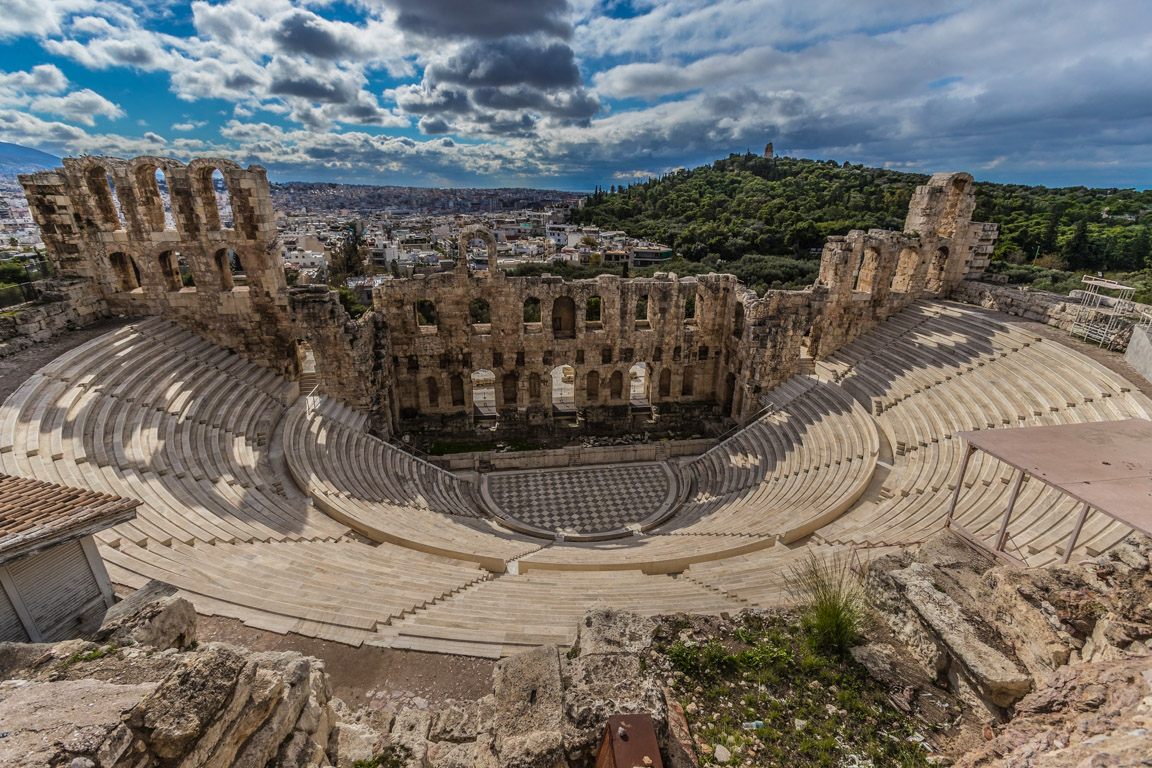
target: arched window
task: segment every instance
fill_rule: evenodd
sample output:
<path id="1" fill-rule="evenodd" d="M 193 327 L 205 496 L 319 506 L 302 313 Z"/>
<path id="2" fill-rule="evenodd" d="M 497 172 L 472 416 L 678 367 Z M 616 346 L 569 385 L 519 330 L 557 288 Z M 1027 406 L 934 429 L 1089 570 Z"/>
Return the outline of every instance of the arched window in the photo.
<path id="1" fill-rule="evenodd" d="M 439 385 L 436 377 L 427 377 L 424 383 L 424 387 L 427 394 L 428 403 L 429 407 L 434 408 L 439 407 Z"/>
<path id="2" fill-rule="evenodd" d="M 890 285 L 891 290 L 895 292 L 907 292 L 911 286 L 920 258 L 919 252 L 915 249 L 909 247 L 901 250 L 896 267 Z"/>
<path id="3" fill-rule="evenodd" d="M 131 257 L 121 252 L 113 252 L 109 257 L 112 273 L 115 279 L 117 290 L 121 292 L 131 291 L 140 286 L 139 271 Z"/>
<path id="4" fill-rule="evenodd" d="M 732 335 L 737 338 L 742 338 L 744 327 L 744 317 L 745 313 L 743 303 L 737 302 L 735 310 L 735 314 L 732 331 Z"/>
<path id="5" fill-rule="evenodd" d="M 726 376 L 723 402 L 722 407 L 722 412 L 724 416 L 732 416 L 734 404 L 736 386 L 735 382 L 736 378 L 734 373 L 729 372 Z"/>
<path id="6" fill-rule="evenodd" d="M 455 374 L 450 377 L 450 389 L 452 405 L 455 407 L 460 407 L 465 405 L 465 401 L 463 379 L 460 374 Z"/>
<path id="7" fill-rule="evenodd" d="M 180 272 L 180 276 L 183 287 L 195 287 L 196 284 L 194 275 L 190 265 L 186 258 L 178 254 L 177 257 L 177 265 Z"/>
<path id="8" fill-rule="evenodd" d="M 685 298 L 684 305 L 684 318 L 685 322 L 694 322 L 696 317 L 696 293 L 691 293 Z"/>
<path id="9" fill-rule="evenodd" d="M 472 388 L 473 416 L 477 419 L 493 419 L 497 418 L 495 386 L 495 375 L 491 370 L 481 369 L 473 372 L 470 377 Z"/>
<path id="10" fill-rule="evenodd" d="M 672 372 L 670 368 L 666 367 L 661 372 L 659 383 L 659 397 L 663 398 L 667 398 L 671 396 L 671 384 Z"/>
<path id="11" fill-rule="evenodd" d="M 523 309 L 523 322 L 528 324 L 541 322 L 541 302 L 539 298 L 534 297 L 530 297 L 524 300 Z"/>
<path id="12" fill-rule="evenodd" d="M 690 397 L 694 395 L 694 384 L 695 372 L 693 366 L 686 366 L 683 372 L 681 392 L 681 397 Z"/>
<path id="13" fill-rule="evenodd" d="M 207 230 L 217 230 L 234 227 L 234 215 L 231 203 L 230 189 L 221 171 L 213 167 L 201 167 L 195 174 L 196 193 L 201 203 Z"/>
<path id="14" fill-rule="evenodd" d="M 585 315 L 585 323 L 602 323 L 602 314 L 601 316 L 602 307 L 601 296 L 595 295 L 590 297 L 586 300 Z"/>
<path id="15" fill-rule="evenodd" d="M 502 382 L 502 393 L 503 405 L 506 407 L 514 407 L 518 405 L 518 377 L 516 373 L 511 372 L 504 375 Z"/>
<path id="16" fill-rule="evenodd" d="M 552 385 L 552 405 L 554 414 L 572 414 L 576 412 L 575 401 L 575 369 L 567 364 L 554 367 L 550 373 Z"/>
<path id="17" fill-rule="evenodd" d="M 575 339 L 575 306 L 573 298 L 569 296 L 560 296 L 553 302 L 552 311 L 552 329 L 554 338 L 561 339 Z"/>
<path id="18" fill-rule="evenodd" d="M 475 298 L 470 302 L 469 309 L 469 316 L 471 324 L 476 325 L 486 325 L 491 323 L 491 309 L 488 301 L 482 298 Z"/>
<path id="19" fill-rule="evenodd" d="M 178 292 L 183 286 L 177 260 L 178 256 L 174 251 L 164 251 L 157 258 L 163 289 L 169 292 Z"/>
<path id="20" fill-rule="evenodd" d="M 647 363 L 640 361 L 632 365 L 629 370 L 630 385 L 628 394 L 630 402 L 636 405 L 645 406 L 649 405 L 648 401 L 649 387 L 649 377 L 650 369 Z"/>
<path id="21" fill-rule="evenodd" d="M 126 229 L 125 220 L 115 193 L 115 185 L 110 175 L 100 166 L 94 165 L 85 172 L 85 180 L 88 191 L 92 197 L 96 209 L 95 213 L 100 220 L 97 224 L 113 229 Z"/>
<path id="22" fill-rule="evenodd" d="M 649 298 L 647 294 L 643 294 L 637 299 L 635 307 L 635 319 L 638 327 L 646 327 L 649 323 Z"/>
<path id="23" fill-rule="evenodd" d="M 597 401 L 599 397 L 600 383 L 600 377 L 598 372 L 594 370 L 588 373 L 586 377 L 586 395 L 589 400 L 593 402 Z"/>
<path id="24" fill-rule="evenodd" d="M 418 299 L 415 304 L 415 315 L 418 326 L 425 327 L 435 327 L 437 324 L 437 315 L 435 305 L 431 300 L 425 299 Z"/>
<path id="25" fill-rule="evenodd" d="M 853 292 L 871 292 L 873 289 L 874 278 L 879 261 L 879 252 L 874 248 L 867 248 L 862 255 L 853 286 Z"/>
<path id="26" fill-rule="evenodd" d="M 217 250 L 214 256 L 214 264 L 217 274 L 219 282 L 219 287 L 221 291 L 229 291 L 233 289 L 234 285 L 232 274 L 232 259 L 233 255 L 230 249 L 225 248 Z"/>
<path id="27" fill-rule="evenodd" d="M 623 375 L 621 371 L 617 370 L 612 373 L 609 384 L 610 396 L 611 400 L 620 400 L 623 396 Z"/>
<path id="28" fill-rule="evenodd" d="M 528 388 L 529 400 L 532 402 L 539 402 L 541 398 L 541 380 L 539 374 L 535 372 L 529 374 L 528 383 Z"/>

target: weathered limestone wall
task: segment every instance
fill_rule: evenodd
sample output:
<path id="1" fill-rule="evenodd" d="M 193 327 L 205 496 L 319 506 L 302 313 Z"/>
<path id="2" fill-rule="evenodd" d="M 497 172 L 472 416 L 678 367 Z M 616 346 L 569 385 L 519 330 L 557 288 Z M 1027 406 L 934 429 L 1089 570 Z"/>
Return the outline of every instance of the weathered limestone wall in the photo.
<path id="1" fill-rule="evenodd" d="M 15 354 L 33 345 L 47 340 L 65 331 L 80 328 L 112 315 L 106 301 L 90 291 L 83 281 L 46 280 L 38 282 L 36 287 L 45 303 L 22 305 L 0 312 L 0 358 Z"/>
<path id="2" fill-rule="evenodd" d="M 498 452 L 488 451 L 458 454 L 428 459 L 437 465 L 454 472 L 467 470 L 478 471 L 500 471 L 570 467 L 590 465 L 661 461 L 683 456 L 700 455 L 717 444 L 716 439 L 696 439 L 613 446 L 568 446 L 563 448 L 533 451 Z"/>
<path id="3" fill-rule="evenodd" d="M 1043 323 L 1066 331 L 1070 330 L 1076 316 L 1078 302 L 1070 297 L 1048 292 L 970 281 L 963 281 L 953 289 L 950 298 L 962 302 L 1000 311 L 1008 314 Z"/>
<path id="4" fill-rule="evenodd" d="M 295 380 L 310 350 L 318 389 L 370 413 L 374 432 L 385 437 L 398 429 L 469 433 L 477 427 L 472 373 L 485 370 L 494 380 L 493 417 L 508 433 L 552 430 L 579 411 L 582 427 L 592 431 L 648 429 L 650 411 L 630 406 L 631 367 L 642 361 L 647 369 L 644 399 L 655 407 L 659 428 L 667 431 L 724 418 L 744 419 L 760 411 L 760 396 L 815 359 L 824 358 L 922 296 L 945 296 L 957 290 L 964 276 L 982 271 L 995 239 L 996 226 L 970 222 L 975 205 L 973 178 L 966 173 L 936 174 L 914 193 L 903 233 L 876 230 L 828 239 L 816 285 L 804 291 L 771 291 L 760 299 L 730 275 L 623 279 L 609 275 L 570 283 L 557 278 L 508 278 L 498 271 L 470 273 L 464 256 L 468 241 L 482 239 L 494 257 L 495 239 L 481 227 L 460 233 L 461 252 L 455 271 L 386 282 L 374 291 L 374 311 L 354 321 L 326 287 L 287 289 L 265 169 L 208 157 L 189 162 L 146 156 L 128 160 L 102 157 L 66 158 L 62 168 L 20 177 L 57 274 L 81 279 L 98 312 L 161 316 Z M 553 373 L 562 365 L 574 369 L 572 403 L 553 403 Z M 218 169 L 228 189 L 232 222 L 219 209 L 212 176 Z M 163 173 L 173 218 L 167 223 L 157 172 Z M 472 324 L 472 304 L 484 303 L 491 322 Z M 524 322 L 525 301 L 539 302 L 539 322 Z M 423 325 L 416 320 L 419 301 L 435 320 Z M 244 286 L 232 272 L 233 255 L 244 270 Z M 181 261 L 196 285 L 182 285 Z M 589 313 L 589 299 L 599 298 L 599 315 Z M 25 321 L 30 336 L 45 330 Z"/>
<path id="5" fill-rule="evenodd" d="M 1125 361 L 1143 376 L 1147 380 L 1152 382 L 1152 334 L 1147 327 L 1135 327 L 1125 355 Z"/>

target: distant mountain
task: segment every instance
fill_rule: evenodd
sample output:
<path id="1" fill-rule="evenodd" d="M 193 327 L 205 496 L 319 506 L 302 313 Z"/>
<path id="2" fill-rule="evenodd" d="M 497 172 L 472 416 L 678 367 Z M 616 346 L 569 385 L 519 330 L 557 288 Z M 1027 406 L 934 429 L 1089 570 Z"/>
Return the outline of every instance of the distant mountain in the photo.
<path id="1" fill-rule="evenodd" d="M 25 173 L 54 168 L 61 164 L 61 158 L 49 154 L 38 150 L 10 143 L 0 142 L 0 173 L 9 174 Z"/>

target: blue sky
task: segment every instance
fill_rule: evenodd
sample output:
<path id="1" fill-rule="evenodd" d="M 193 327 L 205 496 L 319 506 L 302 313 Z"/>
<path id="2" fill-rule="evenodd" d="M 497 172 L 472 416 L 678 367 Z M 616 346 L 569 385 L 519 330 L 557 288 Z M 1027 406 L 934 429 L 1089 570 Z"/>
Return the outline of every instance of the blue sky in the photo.
<path id="1" fill-rule="evenodd" d="M 360 0 L 223 0 L 175 4 L 156 0 L 2 0 L 0 14 L 0 139 L 60 154 L 222 156 L 267 167 L 273 180 L 318 180 L 432 186 L 539 186 L 580 189 L 624 183 L 774 143 L 777 153 L 920 171 L 967 170 L 979 179 L 1025 183 L 1146 188 L 1152 184 L 1152 8 L 1146 0 L 935 0 L 808 0 L 804 3 L 775 0 Z"/>

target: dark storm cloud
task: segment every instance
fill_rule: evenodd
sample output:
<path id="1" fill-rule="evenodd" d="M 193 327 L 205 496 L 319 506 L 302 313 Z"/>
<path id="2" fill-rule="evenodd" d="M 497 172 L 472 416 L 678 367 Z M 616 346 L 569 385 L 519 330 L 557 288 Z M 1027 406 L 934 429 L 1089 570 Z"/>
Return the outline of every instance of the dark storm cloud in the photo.
<path id="1" fill-rule="evenodd" d="M 552 42 L 542 45 L 520 38 L 469 44 L 459 53 L 442 64 L 435 64 L 428 68 L 427 76 L 431 82 L 445 82 L 475 87 L 489 86 L 527 85 L 544 90 L 552 90 L 582 86 L 582 80 L 572 49 L 564 43 Z"/>
<path id="2" fill-rule="evenodd" d="M 450 129 L 449 125 L 445 120 L 436 117 L 424 116 L 419 122 L 419 128 L 423 134 L 430 135 L 440 135 L 448 133 Z"/>
<path id="3" fill-rule="evenodd" d="M 398 25 L 402 30 L 433 38 L 451 37 L 456 38 L 496 39 L 510 36 L 540 33 L 555 37 L 568 38 L 572 33 L 572 27 L 568 19 L 571 10 L 567 0 L 381 0 L 398 12 Z"/>
<path id="4" fill-rule="evenodd" d="M 285 52 L 291 53 L 304 54 L 321 58 L 332 59 L 340 57 L 342 53 L 346 53 L 345 48 L 340 41 L 329 29 L 325 28 L 323 20 L 311 14 L 301 11 L 296 11 L 281 21 L 278 29 L 273 33 L 273 37 Z"/>
<path id="5" fill-rule="evenodd" d="M 444 114 L 455 115 L 466 114 L 472 111 L 472 105 L 467 94 L 461 91 L 436 87 L 418 87 L 399 91 L 396 95 L 396 101 L 399 107 L 406 112 L 416 114 Z"/>
<path id="6" fill-rule="evenodd" d="M 355 92 L 351 93 L 339 83 L 326 82 L 302 76 L 293 78 L 287 77 L 274 79 L 269 86 L 268 92 L 273 95 L 297 97 L 314 102 L 329 103 L 346 103 L 352 101 L 355 97 Z"/>

